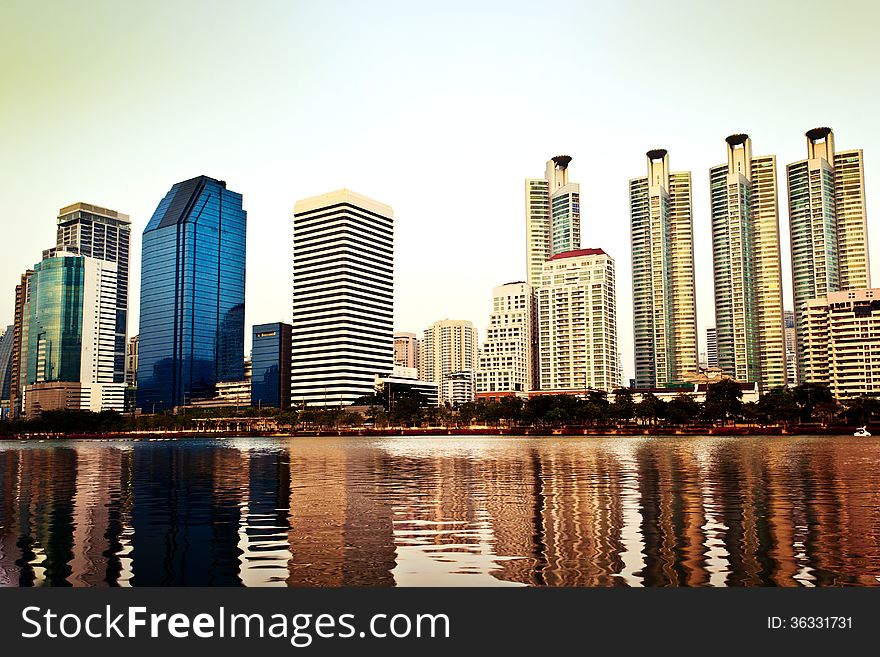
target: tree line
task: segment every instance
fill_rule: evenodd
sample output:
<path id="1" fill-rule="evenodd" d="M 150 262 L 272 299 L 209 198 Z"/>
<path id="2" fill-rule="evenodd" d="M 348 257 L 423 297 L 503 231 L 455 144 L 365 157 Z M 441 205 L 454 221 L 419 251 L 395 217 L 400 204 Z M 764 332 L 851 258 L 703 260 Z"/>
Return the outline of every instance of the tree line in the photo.
<path id="1" fill-rule="evenodd" d="M 361 413 L 338 407 L 303 407 L 284 410 L 248 407 L 240 408 L 184 409 L 176 414 L 135 415 L 106 411 L 98 413 L 86 411 L 45 411 L 39 418 L 0 422 L 0 435 L 51 433 L 88 435 L 134 431 L 195 429 L 197 419 L 216 417 L 272 417 L 281 425 L 295 429 L 366 427 L 472 426 L 553 428 L 568 427 L 615 427 L 633 425 L 657 427 L 722 426 L 734 423 L 755 426 L 844 423 L 851 425 L 865 425 L 880 413 L 880 399 L 865 395 L 837 402 L 826 384 L 802 384 L 791 388 L 779 387 L 764 393 L 757 402 L 743 402 L 740 387 L 732 381 L 724 380 L 708 386 L 705 401 L 700 403 L 692 394 L 681 392 L 667 402 L 650 392 L 635 394 L 632 389 L 620 388 L 610 395 L 601 391 L 591 391 L 585 397 L 566 394 L 534 396 L 528 399 L 512 396 L 466 403 L 456 408 L 432 405 L 416 391 L 405 387 L 387 393 L 362 397 L 355 403 L 365 410 Z"/>

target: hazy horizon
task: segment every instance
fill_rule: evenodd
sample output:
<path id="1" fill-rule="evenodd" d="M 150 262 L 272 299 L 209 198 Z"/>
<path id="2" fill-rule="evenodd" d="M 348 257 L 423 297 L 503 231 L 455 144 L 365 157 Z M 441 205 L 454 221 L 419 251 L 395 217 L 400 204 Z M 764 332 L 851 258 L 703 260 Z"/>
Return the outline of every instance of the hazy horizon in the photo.
<path id="1" fill-rule="evenodd" d="M 7 189 L 0 268 L 0 325 L 12 323 L 15 283 L 54 244 L 57 209 L 80 200 L 129 214 L 132 221 L 130 336 L 138 332 L 141 231 L 172 184 L 202 174 L 227 181 L 229 188 L 243 194 L 249 220 L 246 343 L 252 324 L 291 319 L 292 207 L 297 200 L 345 187 L 393 207 L 395 214 L 395 329 L 418 333 L 440 318 L 470 319 L 485 337 L 493 286 L 526 278 L 524 179 L 542 176 L 546 159 L 564 153 L 572 156 L 570 179 L 581 184 L 582 246 L 603 248 L 616 262 L 619 345 L 626 384 L 633 371 L 628 180 L 645 175 L 645 150 L 668 148 L 672 170 L 693 172 L 699 344 L 714 321 L 708 171 L 726 160 L 724 137 L 741 131 L 751 135 L 755 155 L 776 154 L 786 309 L 792 308 L 785 165 L 806 157 L 806 129 L 832 126 L 838 150 L 864 148 L 872 273 L 878 285 L 875 162 L 880 144 L 871 116 L 880 99 L 873 34 L 880 11 L 868 0 L 835 3 L 743 1 L 734 5 L 631 1 L 612 5 L 570 2 L 552 4 L 448 2 L 427 7 L 403 2 L 185 2 L 119 3 L 106 0 L 39 4 L 9 0 L 0 7 L 2 78 L 0 173 Z"/>

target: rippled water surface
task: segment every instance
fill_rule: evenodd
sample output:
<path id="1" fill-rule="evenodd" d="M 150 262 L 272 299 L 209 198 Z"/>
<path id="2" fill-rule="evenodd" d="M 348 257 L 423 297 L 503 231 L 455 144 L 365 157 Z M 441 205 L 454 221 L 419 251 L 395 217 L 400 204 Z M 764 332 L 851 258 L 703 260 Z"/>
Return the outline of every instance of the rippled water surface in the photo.
<path id="1" fill-rule="evenodd" d="M 568 438 L 425 437 L 421 438 L 236 438 L 190 441 L 0 443 L 0 585 L 149 586 L 164 585 L 333 586 L 452 585 L 477 586 L 803 586 L 880 585 L 880 439 L 841 437 L 600 437 Z"/>

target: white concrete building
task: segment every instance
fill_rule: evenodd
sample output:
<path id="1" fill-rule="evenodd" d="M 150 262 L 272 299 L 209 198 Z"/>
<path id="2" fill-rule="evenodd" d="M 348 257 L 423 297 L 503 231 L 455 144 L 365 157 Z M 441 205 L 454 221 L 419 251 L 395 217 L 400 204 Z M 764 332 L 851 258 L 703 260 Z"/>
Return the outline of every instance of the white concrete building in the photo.
<path id="1" fill-rule="evenodd" d="M 539 358 L 540 386 L 542 390 L 583 391 L 587 389 L 612 390 L 620 385 L 617 337 L 614 260 L 601 249 L 583 249 L 553 256 L 543 267 L 540 285 L 537 290 L 537 315 L 539 339 Z"/>
<path id="2" fill-rule="evenodd" d="M 396 332 L 393 334 L 394 342 L 394 365 L 407 368 L 418 369 L 419 365 L 419 348 L 417 334 L 408 332 Z"/>
<path id="3" fill-rule="evenodd" d="M 545 177 L 526 179 L 525 184 L 527 261 L 528 282 L 535 287 L 544 263 L 553 255 L 581 248 L 579 183 L 569 182 L 568 167 L 572 158 L 566 155 L 559 155 L 546 162 Z"/>
<path id="4" fill-rule="evenodd" d="M 838 291 L 870 288 L 870 270 L 865 195 L 863 152 L 859 149 L 836 151 L 833 131 L 828 127 L 807 130 L 807 159 L 790 164 L 787 168 L 794 306 L 797 341 L 799 380 L 810 380 L 807 374 L 807 355 L 802 346 L 806 338 L 808 302 Z"/>
<path id="5" fill-rule="evenodd" d="M 345 189 L 296 202 L 294 213 L 292 352 L 291 373 L 291 400 L 293 404 L 348 406 L 361 396 L 373 393 L 375 376 L 388 373 L 393 365 L 393 300 L 394 254 L 393 212 L 391 207 Z"/>
<path id="6" fill-rule="evenodd" d="M 474 376 L 472 371 L 468 370 L 452 372 L 444 376 L 441 390 L 444 402 L 450 404 L 453 408 L 472 401 L 475 399 L 474 384 Z"/>
<path id="7" fill-rule="evenodd" d="M 446 376 L 454 372 L 468 371 L 473 373 L 477 365 L 477 332 L 471 321 L 446 319 L 435 322 L 431 327 L 424 330 L 423 338 L 420 344 L 420 379 L 437 383 L 440 390 L 440 402 L 444 403 L 451 400 L 445 396 L 443 385 Z M 471 398 L 466 401 L 473 400 L 473 386 L 471 386 Z"/>
<path id="8" fill-rule="evenodd" d="M 486 339 L 479 354 L 479 362 L 476 374 L 476 393 L 501 392 L 527 392 L 536 388 L 537 379 L 535 358 L 537 336 L 536 325 L 535 299 L 532 287 L 526 282 L 512 282 L 493 288 L 493 309 L 490 316 Z"/>
<path id="9" fill-rule="evenodd" d="M 837 398 L 880 393 L 880 288 L 834 292 L 807 302 L 804 320 L 804 330 L 800 340 L 804 378 L 804 382 L 828 383 Z"/>

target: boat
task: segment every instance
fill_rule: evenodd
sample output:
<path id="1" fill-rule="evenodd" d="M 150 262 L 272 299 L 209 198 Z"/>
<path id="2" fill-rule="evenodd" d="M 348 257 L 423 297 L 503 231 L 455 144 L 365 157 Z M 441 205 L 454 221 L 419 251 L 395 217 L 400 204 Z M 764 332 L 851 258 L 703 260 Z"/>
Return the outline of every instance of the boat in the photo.
<path id="1" fill-rule="evenodd" d="M 870 437 L 872 434 L 868 432 L 865 426 L 862 426 L 857 429 L 853 435 L 853 436 L 858 437 Z"/>

